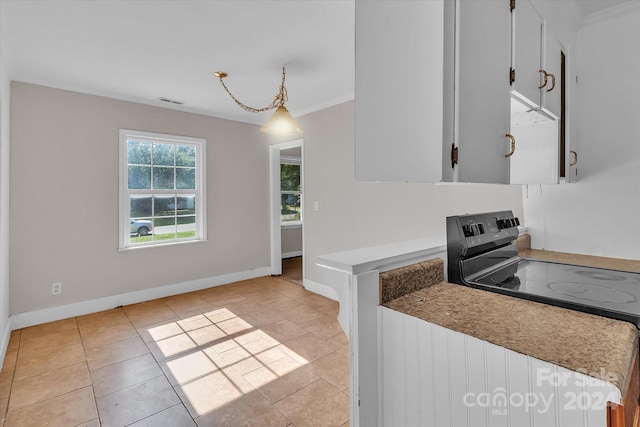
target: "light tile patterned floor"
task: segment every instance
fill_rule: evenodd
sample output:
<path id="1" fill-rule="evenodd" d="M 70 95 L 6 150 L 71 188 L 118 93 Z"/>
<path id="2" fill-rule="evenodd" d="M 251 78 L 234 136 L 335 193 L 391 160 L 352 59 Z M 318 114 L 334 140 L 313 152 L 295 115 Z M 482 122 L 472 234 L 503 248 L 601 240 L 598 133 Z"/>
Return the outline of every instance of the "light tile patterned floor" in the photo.
<path id="1" fill-rule="evenodd" d="M 259 278 L 13 331 L 0 377 L 0 417 L 6 420 L 4 426 L 196 426 L 348 426 L 348 342 L 337 321 L 338 303 L 306 291 L 300 284 L 299 260 L 292 260 L 285 268 L 283 278 Z"/>

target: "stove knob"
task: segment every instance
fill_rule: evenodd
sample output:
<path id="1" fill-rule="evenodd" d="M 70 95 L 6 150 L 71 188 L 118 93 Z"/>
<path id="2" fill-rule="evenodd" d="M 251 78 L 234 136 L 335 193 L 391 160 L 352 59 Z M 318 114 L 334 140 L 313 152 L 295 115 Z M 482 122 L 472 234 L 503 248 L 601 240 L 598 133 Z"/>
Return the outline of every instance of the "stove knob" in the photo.
<path id="1" fill-rule="evenodd" d="M 513 218 L 515 219 L 516 226 L 519 226 L 520 224 L 520 222 L 518 218 L 517 217 Z"/>
<path id="2" fill-rule="evenodd" d="M 506 220 L 500 219 L 502 220 L 498 220 L 497 223 L 498 229 L 500 229 L 501 230 L 509 227 L 508 222 L 508 220 Z"/>
<path id="3" fill-rule="evenodd" d="M 473 230 L 472 225 L 464 225 L 462 226 L 463 232 L 465 237 L 471 237 L 474 235 L 474 231 Z"/>

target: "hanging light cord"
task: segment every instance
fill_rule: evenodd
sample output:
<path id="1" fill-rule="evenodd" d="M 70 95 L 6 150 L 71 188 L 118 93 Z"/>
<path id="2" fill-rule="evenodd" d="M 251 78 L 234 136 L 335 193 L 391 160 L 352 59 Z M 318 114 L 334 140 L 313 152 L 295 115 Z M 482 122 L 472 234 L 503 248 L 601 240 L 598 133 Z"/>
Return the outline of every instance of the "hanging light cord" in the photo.
<path id="1" fill-rule="evenodd" d="M 283 65 L 282 72 L 282 78 L 280 87 L 278 92 L 275 96 L 273 100 L 267 107 L 259 108 L 255 108 L 247 105 L 238 100 L 231 92 L 226 85 L 223 80 L 228 74 L 221 72 L 216 72 L 215 74 L 219 79 L 221 84 L 225 90 L 229 95 L 236 103 L 238 105 L 246 111 L 255 113 L 262 112 L 277 108 L 283 105 L 288 100 L 287 93 L 285 86 L 285 68 Z"/>

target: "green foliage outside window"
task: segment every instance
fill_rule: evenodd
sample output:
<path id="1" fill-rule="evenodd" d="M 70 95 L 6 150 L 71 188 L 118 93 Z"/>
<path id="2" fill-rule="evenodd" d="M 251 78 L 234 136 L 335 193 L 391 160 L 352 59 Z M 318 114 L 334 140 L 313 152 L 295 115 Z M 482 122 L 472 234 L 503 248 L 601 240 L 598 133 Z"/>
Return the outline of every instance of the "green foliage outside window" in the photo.
<path id="1" fill-rule="evenodd" d="M 299 164 L 291 164 L 283 163 L 280 168 L 281 188 L 281 218 L 282 222 L 295 221 L 301 221 L 301 199 L 300 195 L 301 189 L 301 175 L 300 170 L 301 168 Z"/>

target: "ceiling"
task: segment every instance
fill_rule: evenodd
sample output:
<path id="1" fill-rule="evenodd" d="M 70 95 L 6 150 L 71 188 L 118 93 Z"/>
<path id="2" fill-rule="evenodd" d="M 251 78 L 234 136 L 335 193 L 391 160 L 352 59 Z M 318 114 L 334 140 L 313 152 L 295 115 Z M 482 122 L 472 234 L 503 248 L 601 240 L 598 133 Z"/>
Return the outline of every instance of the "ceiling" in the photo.
<path id="1" fill-rule="evenodd" d="M 283 64 L 287 69 L 288 108 L 295 117 L 352 99 L 354 94 L 354 0 L 32 0 L 0 0 L 2 46 L 5 72 L 10 79 L 258 124 L 264 123 L 271 113 L 248 113 L 236 105 L 223 90 L 213 72 L 219 70 L 230 73 L 225 83 L 241 101 L 254 107 L 262 107 L 269 104 L 278 91 Z M 576 3 L 583 17 L 622 3 L 628 0 L 580 0 Z M 168 104 L 158 101 L 160 97 L 181 101 L 183 105 Z"/>
<path id="2" fill-rule="evenodd" d="M 218 69 L 230 73 L 225 82 L 239 100 L 254 107 L 266 107 L 278 92 L 283 65 L 286 66 L 287 107 L 295 117 L 354 98 L 354 0 L 228 0 L 224 1 L 78 0 L 0 0 L 2 19 L 2 46 L 7 75 L 11 79 L 253 123 L 263 123 L 272 113 L 249 113 L 236 106 L 213 75 Z M 182 101 L 184 105 L 178 106 L 157 101 L 161 97 Z"/>

